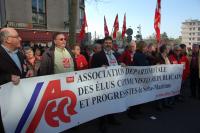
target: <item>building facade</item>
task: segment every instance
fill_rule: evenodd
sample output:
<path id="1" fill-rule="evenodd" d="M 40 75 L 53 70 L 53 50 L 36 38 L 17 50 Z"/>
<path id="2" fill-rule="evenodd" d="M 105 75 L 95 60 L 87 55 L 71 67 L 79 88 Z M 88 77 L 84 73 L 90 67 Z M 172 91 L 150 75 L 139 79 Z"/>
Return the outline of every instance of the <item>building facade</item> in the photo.
<path id="1" fill-rule="evenodd" d="M 192 44 L 199 44 L 200 46 L 200 20 L 186 20 L 186 21 L 182 23 L 182 28 L 181 26 L 182 32 L 181 30 L 182 38 L 182 43 L 186 44 L 187 46 L 187 47 L 191 48 L 192 46 Z"/>
<path id="2" fill-rule="evenodd" d="M 40 42 L 47 42 L 51 41 L 53 32 L 62 32 L 68 35 L 69 29 L 69 19 L 70 1 L 72 0 L 0 0 L 0 24 L 1 28 L 4 27 L 13 27 L 17 29 L 23 41 Z M 85 5 L 85 1 L 83 0 L 77 0 L 79 1 L 77 7 L 78 5 L 77 18 L 77 34 L 79 33 L 84 14 Z"/>

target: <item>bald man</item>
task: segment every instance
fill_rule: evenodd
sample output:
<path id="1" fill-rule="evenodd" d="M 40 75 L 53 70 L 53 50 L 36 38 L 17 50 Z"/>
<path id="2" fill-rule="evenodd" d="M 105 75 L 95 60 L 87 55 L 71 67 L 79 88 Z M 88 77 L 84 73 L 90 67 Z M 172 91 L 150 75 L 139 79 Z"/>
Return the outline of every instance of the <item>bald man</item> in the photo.
<path id="1" fill-rule="evenodd" d="M 8 82 L 12 81 L 14 85 L 17 85 L 19 82 L 21 77 L 22 78 L 29 77 L 33 75 L 33 71 L 31 70 L 27 70 L 27 66 L 25 63 L 24 55 L 19 51 L 19 49 L 21 46 L 21 38 L 15 29 L 11 28 L 4 28 L 0 30 L 0 39 L 1 43 L 0 48 L 0 85 L 4 84 Z"/>
<path id="2" fill-rule="evenodd" d="M 119 60 L 120 62 L 125 64 L 127 66 L 131 66 L 129 65 L 133 64 L 133 59 L 136 49 L 136 45 L 135 41 L 131 41 L 131 43 L 129 44 L 127 49 L 123 52 L 119 58 Z"/>
<path id="3" fill-rule="evenodd" d="M 30 76 L 32 76 L 33 71 L 28 71 L 25 63 L 24 56 L 18 49 L 21 47 L 21 39 L 19 35 L 15 29 L 11 28 L 4 28 L 0 30 L 0 43 L 1 41 L 0 48 L 0 85 L 4 84 L 11 81 L 14 85 L 15 85 L 19 84 L 20 80 L 20 78 L 24 78 Z M 2 133 L 4 132 L 2 123 L 0 120 L 0 132 Z M 1 121 L 1 117 L 0 119 Z"/>
<path id="4" fill-rule="evenodd" d="M 0 43 L 1 41 L 0 48 L 0 85 L 4 84 L 11 81 L 14 85 L 15 85 L 19 84 L 20 80 L 20 78 L 23 78 L 28 77 L 33 75 L 33 71 L 31 70 L 27 70 L 27 65 L 26 67 L 24 56 L 19 50 L 19 49 L 21 46 L 21 38 L 15 29 L 11 28 L 4 28 L 0 30 Z M 2 133 L 4 132 L 3 127 L 1 121 L 0 123 L 0 132 Z"/>

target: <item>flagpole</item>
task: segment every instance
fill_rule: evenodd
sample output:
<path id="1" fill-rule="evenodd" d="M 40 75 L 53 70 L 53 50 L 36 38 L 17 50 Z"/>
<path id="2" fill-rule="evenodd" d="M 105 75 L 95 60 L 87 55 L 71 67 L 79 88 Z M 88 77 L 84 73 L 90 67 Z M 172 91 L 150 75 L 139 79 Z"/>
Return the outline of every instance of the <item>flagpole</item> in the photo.
<path id="1" fill-rule="evenodd" d="M 112 29 L 111 36 L 112 36 L 114 28 L 113 26 Z"/>
<path id="2" fill-rule="evenodd" d="M 95 41 L 96 39 L 96 30 L 95 32 Z"/>

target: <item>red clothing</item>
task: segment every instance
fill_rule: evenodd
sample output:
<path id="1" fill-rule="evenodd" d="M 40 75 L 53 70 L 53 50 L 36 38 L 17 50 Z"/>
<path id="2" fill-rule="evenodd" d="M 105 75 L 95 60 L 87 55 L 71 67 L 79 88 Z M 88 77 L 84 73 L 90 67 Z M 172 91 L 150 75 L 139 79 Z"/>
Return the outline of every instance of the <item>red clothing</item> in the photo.
<path id="1" fill-rule="evenodd" d="M 173 54 L 169 56 L 169 61 L 170 59 L 171 64 L 184 64 L 184 68 L 182 78 L 182 80 L 186 80 L 186 79 L 188 76 L 190 72 L 190 68 L 189 61 L 187 57 L 185 55 L 181 56 L 179 60 L 176 59 L 175 54 L 174 56 Z"/>
<path id="2" fill-rule="evenodd" d="M 126 64 L 127 66 L 133 64 L 133 59 L 134 53 L 132 51 L 128 50 L 124 51 L 123 53 L 119 58 L 119 62 Z"/>
<path id="3" fill-rule="evenodd" d="M 88 69 L 88 63 L 85 57 L 81 54 L 76 57 L 75 56 L 75 60 L 77 65 L 77 70 L 81 70 Z"/>

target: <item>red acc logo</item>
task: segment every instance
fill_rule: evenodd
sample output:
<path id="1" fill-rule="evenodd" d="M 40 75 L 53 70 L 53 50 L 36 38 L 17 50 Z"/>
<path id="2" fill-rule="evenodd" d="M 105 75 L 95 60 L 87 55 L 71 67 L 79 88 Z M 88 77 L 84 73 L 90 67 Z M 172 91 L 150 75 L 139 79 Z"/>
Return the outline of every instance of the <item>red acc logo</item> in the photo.
<path id="1" fill-rule="evenodd" d="M 67 77 L 66 80 L 67 83 L 73 83 L 74 81 L 74 77 L 72 75 L 71 77 Z"/>
<path id="2" fill-rule="evenodd" d="M 61 91 L 61 89 L 60 80 L 52 80 L 54 81 L 50 81 L 41 100 L 41 101 L 34 117 L 29 126 L 27 130 L 28 133 L 34 133 L 34 132 L 38 125 L 44 113 L 44 117 L 48 125 L 52 127 L 58 127 L 59 125 L 59 120 L 66 123 L 71 121 L 70 116 L 70 115 L 74 115 L 78 113 L 74 110 L 77 102 L 77 100 L 76 96 L 72 91 L 68 90 Z M 58 98 L 64 98 L 57 105 L 56 100 L 56 99 L 60 99 Z M 64 111 L 65 107 L 67 109 L 68 115 L 66 115 Z M 54 119 L 57 117 L 59 119 Z"/>

